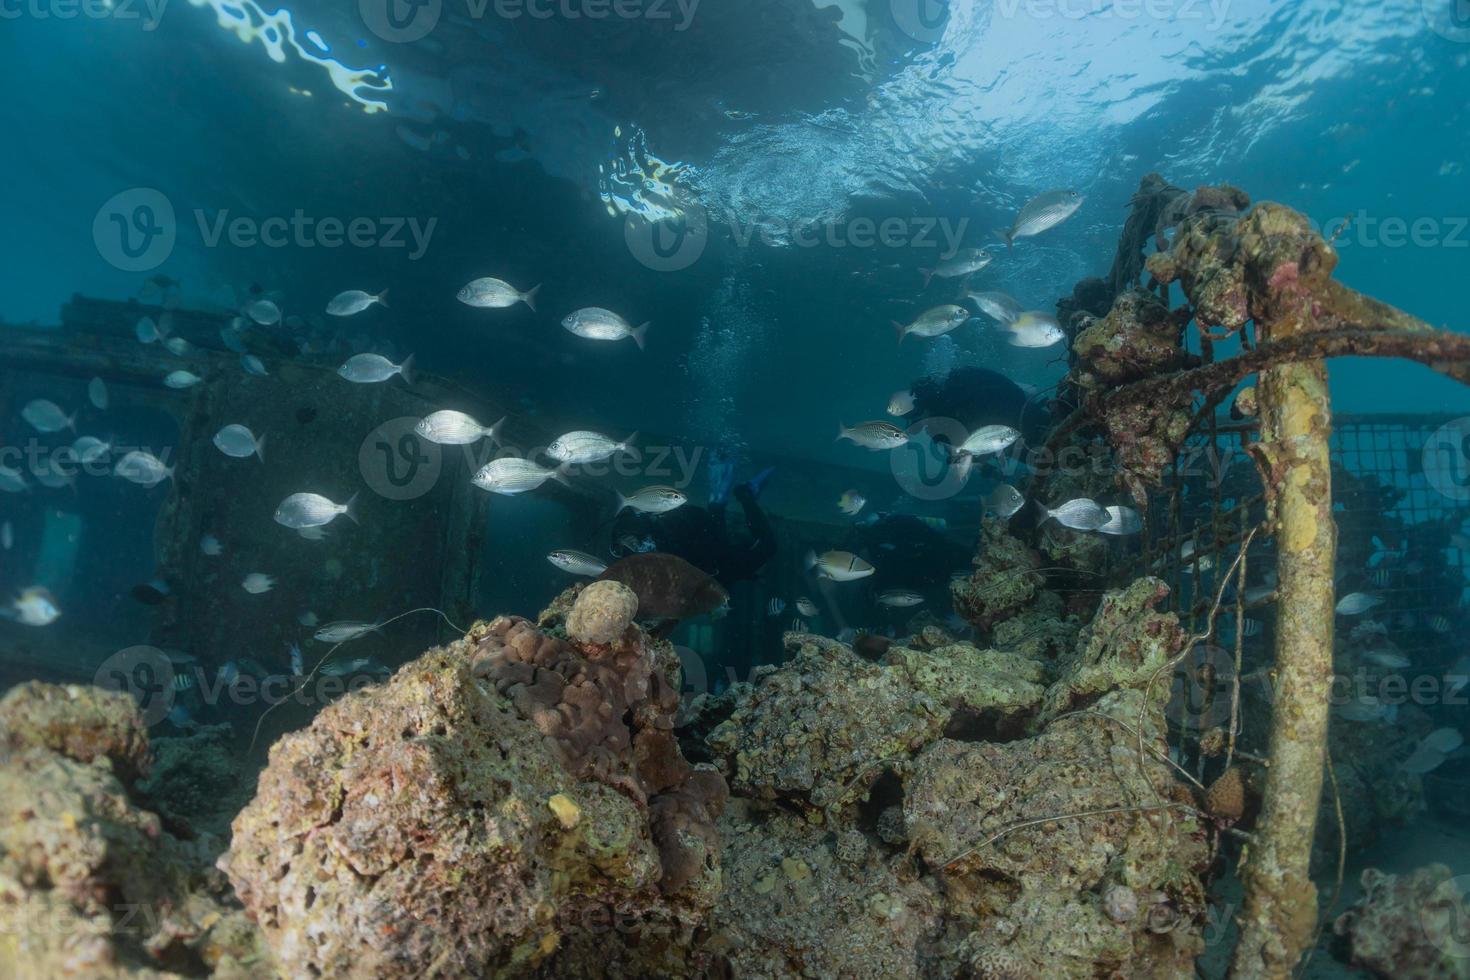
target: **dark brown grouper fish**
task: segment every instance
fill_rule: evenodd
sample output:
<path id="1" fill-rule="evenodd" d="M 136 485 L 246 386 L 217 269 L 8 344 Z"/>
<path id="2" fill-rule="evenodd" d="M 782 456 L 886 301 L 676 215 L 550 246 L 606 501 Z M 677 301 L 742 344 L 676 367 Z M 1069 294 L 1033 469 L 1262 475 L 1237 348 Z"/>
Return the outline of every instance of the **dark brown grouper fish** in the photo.
<path id="1" fill-rule="evenodd" d="M 719 609 L 729 601 L 728 593 L 718 581 L 687 561 L 677 556 L 653 552 L 632 555 L 613 564 L 598 579 L 623 583 L 635 593 L 639 601 L 638 618 L 645 621 L 661 621 L 656 635 L 665 636 L 680 622 Z"/>

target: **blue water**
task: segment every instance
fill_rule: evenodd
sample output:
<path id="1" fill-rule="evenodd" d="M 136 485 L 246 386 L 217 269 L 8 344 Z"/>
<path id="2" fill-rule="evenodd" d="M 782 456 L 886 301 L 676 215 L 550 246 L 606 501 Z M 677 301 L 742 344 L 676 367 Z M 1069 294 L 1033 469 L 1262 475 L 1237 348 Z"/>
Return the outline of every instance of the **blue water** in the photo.
<path id="1" fill-rule="evenodd" d="M 1340 281 L 1442 328 L 1469 330 L 1464 284 L 1470 274 L 1470 13 L 1463 0 L 1212 0 L 996 0 L 704 0 L 691 8 L 648 0 L 646 18 L 590 20 L 569 0 L 547 17 L 510 17 L 458 3 L 395 4 L 389 24 L 381 0 L 303 0 L 279 11 L 253 0 L 161 0 L 68 17 L 62 0 L 0 1 L 0 443 L 32 436 L 17 414 L 50 383 L 6 371 L 8 326 L 57 327 L 71 297 L 148 301 L 149 276 L 167 275 L 178 307 L 236 317 L 259 292 L 296 320 L 282 336 L 320 340 L 333 369 L 345 351 L 377 350 L 540 429 L 652 434 L 700 453 L 680 485 L 702 507 L 710 453 L 730 453 L 742 479 L 776 462 L 767 508 L 789 521 L 836 520 L 835 496 L 859 477 L 877 509 L 970 528 L 946 540 L 964 564 L 977 507 L 917 498 L 894 485 L 887 458 L 832 441 L 838 424 L 881 418 L 890 394 L 921 378 L 977 365 L 1041 390 L 1066 372 L 1062 349 L 1018 350 L 978 320 L 943 338 L 895 343 L 892 325 L 954 295 L 924 281 L 944 245 L 986 246 L 996 257 L 969 288 L 1009 292 L 1028 309 L 1051 310 L 1080 278 L 1106 274 L 1138 179 L 1155 171 L 1182 188 L 1223 182 L 1298 209 L 1338 236 Z M 69 680 L 110 650 L 170 640 L 180 626 L 127 594 L 159 571 L 155 528 L 172 488 L 144 494 L 118 480 L 85 481 L 73 491 L 0 496 L 0 518 L 14 523 L 15 546 L 0 554 L 0 599 L 40 582 L 56 594 L 64 616 L 40 632 L 0 623 L 20 672 Z M 321 617 L 379 620 L 412 603 L 372 591 L 407 566 L 425 590 L 460 553 L 414 564 L 445 529 L 450 504 L 425 498 L 394 511 L 373 497 L 367 515 L 398 524 L 388 550 L 293 579 L 288 571 L 265 613 L 230 628 L 240 642 L 261 636 L 263 668 L 284 673 L 313 582 L 362 597 Z M 554 546 L 608 553 L 608 511 L 572 514 L 551 497 L 492 504 L 486 538 L 477 540 L 475 612 L 533 614 L 570 581 L 543 559 Z M 704 655 L 713 679 L 780 657 L 779 636 L 801 584 L 798 545 L 786 539 L 761 586 L 737 589 L 731 615 L 686 626 L 676 638 Z M 1347 359 L 1330 364 L 1333 407 L 1346 414 L 1470 415 L 1470 390 L 1418 364 Z M 229 547 L 256 562 L 198 590 L 210 611 L 239 599 L 238 572 L 266 567 L 268 514 L 249 527 L 230 508 L 236 487 L 218 484 L 205 494 Z M 108 243 L 110 201 L 166 201 L 172 245 L 156 261 L 136 263 Z M 1086 198 L 1071 220 L 1008 251 L 998 233 L 1029 198 L 1061 187 Z M 277 433 L 274 448 L 346 494 L 363 423 L 346 446 Z M 593 305 L 651 324 L 646 345 L 589 343 L 560 328 L 563 315 Z M 473 310 L 455 299 L 465 282 L 489 274 L 539 292 L 536 309 Z M 897 633 L 903 618 L 846 595 L 823 595 L 822 631 L 847 625 Z M 96 434 L 168 443 L 171 423 L 122 406 Z M 316 230 L 278 246 L 212 234 L 232 222 L 290 224 L 298 215 Z M 348 288 L 389 291 L 389 305 L 339 323 L 322 314 L 328 299 Z M 1351 541 L 1341 589 L 1371 586 L 1368 532 Z M 395 666 L 442 632 L 425 620 L 409 640 L 365 648 Z M 1439 612 L 1464 620 L 1453 601 L 1464 559 L 1453 558 L 1444 606 L 1413 605 L 1420 634 Z M 364 226 L 364 245 L 324 245 L 321 222 Z M 953 568 L 925 555 L 934 581 L 914 584 L 938 601 Z M 690 233 L 674 248 L 645 222 L 663 217 Z M 247 733 L 257 710 L 210 715 Z M 1403 471 L 1387 482 L 1428 495 L 1424 477 Z M 1431 638 L 1435 670 L 1453 660 L 1450 640 Z M 85 398 L 74 377 L 55 396 L 73 408 Z"/>

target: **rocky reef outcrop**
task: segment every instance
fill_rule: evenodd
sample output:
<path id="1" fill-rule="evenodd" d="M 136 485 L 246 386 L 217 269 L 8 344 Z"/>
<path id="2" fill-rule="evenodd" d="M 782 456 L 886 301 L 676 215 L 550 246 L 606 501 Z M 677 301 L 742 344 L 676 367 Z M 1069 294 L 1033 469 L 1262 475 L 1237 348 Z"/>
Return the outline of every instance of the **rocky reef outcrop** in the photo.
<path id="1" fill-rule="evenodd" d="M 671 732 L 679 701 L 674 652 L 635 629 L 609 627 L 603 611 L 595 611 L 596 635 L 616 637 L 609 643 L 579 643 L 512 617 L 476 626 L 465 639 L 428 653 L 399 671 L 386 685 L 349 696 L 324 710 L 308 729 L 277 742 L 255 799 L 236 820 L 234 843 L 220 863 L 280 958 L 318 975 L 387 977 L 516 975 L 554 966 L 559 949 L 577 949 L 607 921 L 635 921 L 646 940 L 641 956 L 658 946 L 653 936 L 688 938 L 720 893 L 719 847 L 714 823 L 726 799 L 723 778 L 685 763 Z"/>
<path id="2" fill-rule="evenodd" d="M 233 899 L 223 878 L 208 866 L 220 843 L 181 829 L 141 806 L 136 783 L 146 773 L 167 771 L 153 763 L 141 717 L 130 696 L 97 688 L 29 683 L 11 690 L 0 702 L 0 950 L 0 976 L 23 978 L 199 977 L 242 978 L 271 974 L 274 969 L 258 933 Z"/>
<path id="3" fill-rule="evenodd" d="M 1463 980 L 1470 977 L 1470 940 L 1463 929 L 1467 914 L 1464 875 L 1457 879 L 1445 865 L 1431 864 L 1407 874 L 1396 875 L 1369 868 L 1362 873 L 1363 897 L 1335 921 L 1334 931 L 1341 943 L 1340 953 L 1347 962 L 1378 977 L 1400 980 Z"/>

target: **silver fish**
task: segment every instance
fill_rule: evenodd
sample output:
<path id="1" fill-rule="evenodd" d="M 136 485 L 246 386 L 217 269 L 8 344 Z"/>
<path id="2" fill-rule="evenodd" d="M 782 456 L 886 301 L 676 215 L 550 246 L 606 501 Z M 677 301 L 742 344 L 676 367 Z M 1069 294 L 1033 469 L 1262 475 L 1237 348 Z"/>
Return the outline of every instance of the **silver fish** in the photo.
<path id="1" fill-rule="evenodd" d="M 959 327 L 970 318 L 970 312 L 964 307 L 952 304 L 946 304 L 929 309 L 908 325 L 893 322 L 900 344 L 909 335 L 932 338 L 944 335 Z"/>
<path id="2" fill-rule="evenodd" d="M 339 376 L 353 383 L 378 383 L 386 381 L 397 375 L 401 376 L 406 383 L 413 384 L 412 364 L 414 359 L 412 354 L 400 364 L 396 365 L 381 355 L 369 353 L 362 353 L 349 358 L 338 370 Z"/>
<path id="3" fill-rule="evenodd" d="M 854 581 L 873 575 L 876 570 L 872 565 L 860 557 L 849 552 L 834 550 L 818 555 L 813 552 L 808 552 L 805 565 L 809 570 L 813 570 L 821 577 L 840 582 Z"/>
<path id="4" fill-rule="evenodd" d="M 451 446 L 472 445 L 486 438 L 499 442 L 500 431 L 506 420 L 502 419 L 494 425 L 485 427 L 472 417 L 462 412 L 450 410 L 436 412 L 418 422 L 414 430 L 418 435 L 435 444 Z"/>
<path id="5" fill-rule="evenodd" d="M 61 612 L 53 596 L 44 587 L 34 586 L 24 590 L 5 612 L 6 616 L 28 626 L 39 627 L 49 626 L 61 617 Z"/>
<path id="6" fill-rule="evenodd" d="M 1015 239 L 1037 235 L 1063 222 L 1079 209 L 1085 199 L 1075 190 L 1054 190 L 1038 195 L 1021 208 L 1009 229 L 1003 233 L 1008 249 L 1012 247 Z"/>
<path id="7" fill-rule="evenodd" d="M 281 312 L 278 306 L 271 300 L 262 299 L 249 303 L 244 310 L 245 314 L 256 323 L 265 326 L 273 326 L 281 321 Z"/>
<path id="8" fill-rule="evenodd" d="M 566 476 L 559 470 L 548 469 L 526 459 L 515 457 L 505 457 L 493 461 L 478 471 L 473 480 L 476 486 L 496 494 L 512 496 L 535 490 L 551 479 L 566 483 Z"/>
<path id="9" fill-rule="evenodd" d="M 1438 729 L 1425 736 L 1420 744 L 1446 754 L 1452 753 L 1459 749 L 1465 742 L 1464 737 L 1458 729 L 1447 727 Z"/>
<path id="10" fill-rule="evenodd" d="M 126 454 L 114 467 L 114 475 L 141 486 L 150 488 L 174 476 L 174 468 L 164 466 L 163 462 L 150 453 L 140 450 L 135 450 Z"/>
<path id="11" fill-rule="evenodd" d="M 854 490 L 847 490 L 839 497 L 837 507 L 846 516 L 852 517 L 861 512 L 867 502 L 863 495 Z"/>
<path id="12" fill-rule="evenodd" d="M 194 348 L 188 341 L 180 337 L 171 337 L 165 341 L 163 346 L 169 351 L 177 356 L 183 357 L 188 355 Z"/>
<path id="13" fill-rule="evenodd" d="M 1107 521 L 1096 529 L 1101 533 L 1116 536 L 1129 536 L 1140 533 L 1143 527 L 1143 520 L 1141 514 L 1133 508 L 1117 505 L 1104 508 L 1107 515 Z"/>
<path id="14" fill-rule="evenodd" d="M 1448 758 L 1447 754 L 1433 747 L 1421 743 L 1409 757 L 1399 766 L 1403 772 L 1413 775 L 1425 775 L 1440 767 Z"/>
<path id="15" fill-rule="evenodd" d="M 314 639 L 324 643 L 338 644 L 353 641 L 375 632 L 381 633 L 381 625 L 373 623 L 346 621 L 340 621 L 323 626 L 315 632 Z"/>
<path id="16" fill-rule="evenodd" d="M 573 431 L 554 440 L 546 450 L 546 455 L 562 464 L 585 464 L 603 461 L 619 453 L 629 451 L 636 436 L 630 436 L 628 440 L 619 442 L 599 433 L 587 431 Z"/>
<path id="17" fill-rule="evenodd" d="M 535 300 L 541 286 L 522 292 L 503 280 L 487 277 L 474 280 L 462 288 L 457 295 L 457 299 L 466 305 L 477 308 L 507 308 L 523 301 L 534 312 L 536 311 Z"/>
<path id="18" fill-rule="evenodd" d="M 631 327 L 621 316 L 606 309 L 593 307 L 576 311 L 562 321 L 564 328 L 576 335 L 588 339 L 603 341 L 617 341 L 629 338 L 634 339 L 640 350 L 644 349 L 646 333 L 651 323 L 646 322 L 636 328 Z"/>
<path id="19" fill-rule="evenodd" d="M 1346 616 L 1360 615 L 1382 604 L 1383 598 L 1362 593 L 1352 593 L 1342 598 L 1336 605 L 1336 614 Z"/>
<path id="20" fill-rule="evenodd" d="M 1386 645 L 1365 651 L 1364 659 L 1379 666 L 1394 670 L 1402 669 L 1411 666 L 1411 660 L 1400 651 L 1391 645 Z"/>
<path id="21" fill-rule="evenodd" d="M 94 465 L 102 461 L 111 450 L 110 444 L 96 437 L 90 436 L 81 436 L 72 445 L 72 449 L 77 455 L 78 461 L 85 465 Z"/>
<path id="22" fill-rule="evenodd" d="M 356 658 L 348 661 L 334 661 L 322 667 L 321 672 L 324 676 L 333 677 L 343 677 L 369 673 L 378 674 L 385 674 L 390 673 L 389 669 L 370 658 Z"/>
<path id="23" fill-rule="evenodd" d="M 1014 487 L 1007 484 L 1000 484 L 985 499 L 986 508 L 1002 520 L 1008 520 L 1022 509 L 1025 503 L 1025 496 Z M 968 572 L 964 575 L 968 579 Z"/>
<path id="24" fill-rule="evenodd" d="M 251 573 L 245 577 L 242 583 L 242 587 L 248 594 L 259 595 L 267 593 L 274 589 L 276 582 L 271 576 L 261 573 Z"/>
<path id="25" fill-rule="evenodd" d="M 211 534 L 207 534 L 200 540 L 200 550 L 205 556 L 216 557 L 222 554 L 223 547 L 218 538 Z"/>
<path id="26" fill-rule="evenodd" d="M 359 495 L 353 494 L 346 503 L 340 505 L 323 496 L 313 493 L 304 492 L 289 495 L 275 511 L 274 520 L 283 526 L 296 530 L 328 525 L 339 516 L 344 516 L 356 523 L 356 503 Z"/>
<path id="27" fill-rule="evenodd" d="M 1004 292 L 995 291 L 971 292 L 968 297 L 976 304 L 981 312 L 1001 324 L 1011 324 L 1021 316 L 1023 308 L 1019 302 Z"/>
<path id="28" fill-rule="evenodd" d="M 177 370 L 167 375 L 164 379 L 164 384 L 171 389 L 182 390 L 194 387 L 201 383 L 203 379 L 189 371 L 183 370 Z"/>
<path id="29" fill-rule="evenodd" d="M 12 523 L 7 520 L 0 524 L 0 550 L 10 551 L 14 544 L 14 532 Z"/>
<path id="30" fill-rule="evenodd" d="M 1003 425 L 986 425 L 978 429 L 968 437 L 956 452 L 977 456 L 1003 452 L 1020 439 L 1021 433 L 1016 429 Z"/>
<path id="31" fill-rule="evenodd" d="M 904 431 L 889 423 L 880 421 L 872 421 L 849 428 L 839 422 L 839 433 L 836 440 L 848 439 L 860 446 L 876 451 L 889 450 L 901 447 L 909 442 L 909 437 Z"/>
<path id="32" fill-rule="evenodd" d="M 304 675 L 304 659 L 299 645 L 293 642 L 289 645 L 288 652 L 291 670 L 294 677 L 300 677 Z"/>
<path id="33" fill-rule="evenodd" d="M 1093 500 L 1086 498 L 1078 498 L 1067 502 L 1055 508 L 1048 508 L 1038 502 L 1038 507 L 1042 514 L 1041 520 L 1055 519 L 1065 527 L 1081 531 L 1095 531 L 1109 520 L 1107 512 Z"/>
<path id="34" fill-rule="evenodd" d="M 668 513 L 689 503 L 686 495 L 674 488 L 665 486 L 655 486 L 640 490 L 634 494 L 626 497 L 619 493 L 619 502 L 618 513 L 627 508 L 631 508 L 640 513 L 649 514 L 661 514 Z"/>
<path id="35" fill-rule="evenodd" d="M 585 552 L 561 548 L 548 554 L 548 561 L 556 567 L 575 575 L 595 578 L 607 570 L 607 563 Z"/>
<path id="36" fill-rule="evenodd" d="M 247 349 L 238 332 L 233 328 L 226 326 L 219 329 L 219 337 L 224 347 L 237 354 L 245 354 Z"/>
<path id="37" fill-rule="evenodd" d="M 341 317 L 356 315 L 375 305 L 386 306 L 387 289 L 376 295 L 360 290 L 348 290 L 339 294 L 327 304 L 326 314 Z"/>
<path id="38" fill-rule="evenodd" d="M 11 493 L 18 493 L 23 492 L 29 487 L 24 475 L 21 471 L 0 464 L 0 491 Z"/>
<path id="39" fill-rule="evenodd" d="M 1065 340 L 1065 334 L 1055 316 L 1041 311 L 1028 311 L 1022 313 L 1006 327 L 1009 332 L 1008 341 L 1011 346 L 1034 349 L 1047 348 Z"/>
<path id="40" fill-rule="evenodd" d="M 268 372 L 265 365 L 259 357 L 249 354 L 244 354 L 241 359 L 241 363 L 244 370 L 248 373 L 255 376 L 262 377 L 268 376 Z"/>
<path id="41" fill-rule="evenodd" d="M 954 278 L 970 275 L 982 270 L 991 263 L 993 257 L 985 248 L 963 248 L 931 269 L 919 269 L 925 275 L 925 286 L 927 287 L 933 277 Z"/>
<path id="42" fill-rule="evenodd" d="M 810 618 L 814 618 L 818 616 L 819 612 L 818 608 L 812 600 L 805 596 L 801 596 L 795 602 L 795 606 L 798 612 L 803 616 Z"/>
<path id="43" fill-rule="evenodd" d="M 75 429 L 75 414 L 67 416 L 63 410 L 53 402 L 45 399 L 35 399 L 23 407 L 21 414 L 23 419 L 40 433 L 54 433 L 66 429 Z"/>
<path id="44" fill-rule="evenodd" d="M 155 322 L 150 317 L 143 317 L 137 323 L 134 330 L 135 336 L 141 343 L 152 344 L 162 339 L 162 333 Z"/>
<path id="45" fill-rule="evenodd" d="M 109 403 L 109 393 L 106 385 L 102 378 L 94 376 L 89 383 L 88 388 L 89 399 L 95 408 L 99 410 L 107 410 Z"/>
<path id="46" fill-rule="evenodd" d="M 232 424 L 224 427 L 214 436 L 213 443 L 221 452 L 230 457 L 244 459 L 255 455 L 264 463 L 264 449 L 266 436 L 255 436 L 248 427 L 240 424 Z"/>
<path id="47" fill-rule="evenodd" d="M 894 393 L 891 397 L 887 407 L 888 415 L 898 417 L 906 416 L 915 410 L 915 399 L 911 390 L 906 389 Z"/>
<path id="48" fill-rule="evenodd" d="M 878 604 L 891 608 L 910 608 L 924 603 L 924 596 L 910 590 L 896 589 L 883 592 L 877 598 Z"/>
<path id="49" fill-rule="evenodd" d="M 317 626 L 319 622 L 318 616 L 312 610 L 305 610 L 298 614 L 297 620 L 300 625 L 309 628 L 313 628 Z"/>

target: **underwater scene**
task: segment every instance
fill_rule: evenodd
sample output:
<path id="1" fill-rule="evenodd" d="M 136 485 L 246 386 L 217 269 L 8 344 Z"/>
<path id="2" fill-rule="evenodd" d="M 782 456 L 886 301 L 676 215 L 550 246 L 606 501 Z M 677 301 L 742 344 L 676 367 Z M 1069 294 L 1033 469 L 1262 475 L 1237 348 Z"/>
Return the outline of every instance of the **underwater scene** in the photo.
<path id="1" fill-rule="evenodd" d="M 0 0 L 0 704 L 0 980 L 65 978 L 1346 978 L 1470 979 L 1470 54 L 1467 0 L 290 0 Z"/>

